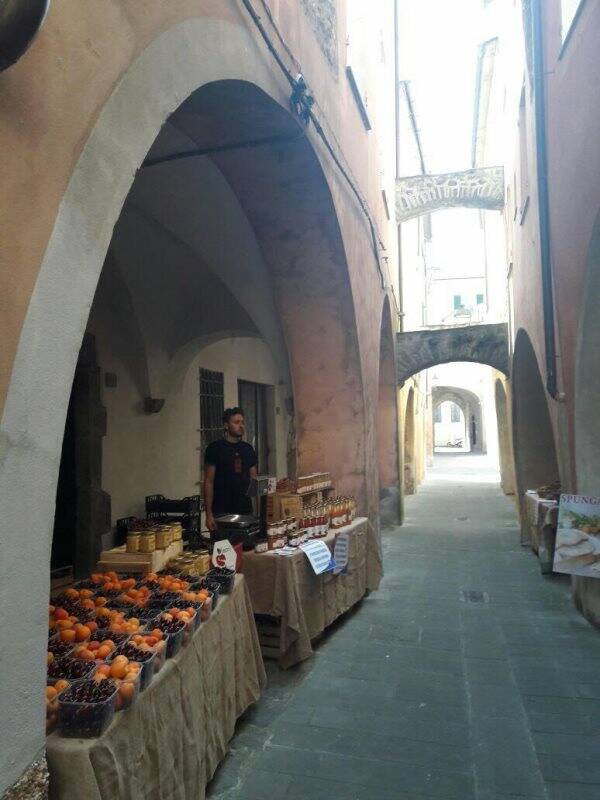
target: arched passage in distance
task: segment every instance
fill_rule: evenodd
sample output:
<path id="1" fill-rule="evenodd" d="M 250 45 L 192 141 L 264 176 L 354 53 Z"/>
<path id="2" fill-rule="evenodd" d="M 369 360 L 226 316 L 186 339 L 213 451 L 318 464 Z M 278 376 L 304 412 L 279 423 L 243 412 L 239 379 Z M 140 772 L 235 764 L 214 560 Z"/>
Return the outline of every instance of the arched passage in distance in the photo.
<path id="1" fill-rule="evenodd" d="M 599 409 L 600 387 L 600 316 L 598 312 L 598 298 L 600 294 L 600 213 L 595 223 L 587 255 L 587 273 L 584 294 L 584 306 L 580 325 L 576 371 L 575 404 L 575 440 L 577 491 L 582 494 L 600 496 L 600 418 Z M 584 614 L 598 626 L 600 623 L 600 582 L 592 578 L 573 576 L 575 601 Z"/>
<path id="2" fill-rule="evenodd" d="M 523 543 L 529 541 L 528 525 L 524 509 L 524 493 L 529 489 L 535 489 L 559 480 L 559 473 L 554 436 L 545 391 L 533 345 L 525 329 L 520 329 L 516 335 L 513 360 L 511 382 L 513 393 L 513 447 L 515 459 L 516 480 L 521 522 L 521 533 Z"/>
<path id="3" fill-rule="evenodd" d="M 401 501 L 399 471 L 398 409 L 397 399 L 398 393 L 395 368 L 394 339 L 389 300 L 386 296 L 382 313 L 380 341 L 379 384 L 377 426 L 378 466 L 380 511 L 380 521 L 382 525 L 394 525 L 400 522 Z"/>
<path id="4" fill-rule="evenodd" d="M 484 421 L 481 400 L 476 393 L 462 387 L 434 386 L 432 390 L 432 403 L 433 411 L 443 403 L 448 402 L 453 403 L 461 409 L 464 415 L 466 432 L 465 447 L 468 451 L 478 455 L 486 452 L 485 433 Z"/>

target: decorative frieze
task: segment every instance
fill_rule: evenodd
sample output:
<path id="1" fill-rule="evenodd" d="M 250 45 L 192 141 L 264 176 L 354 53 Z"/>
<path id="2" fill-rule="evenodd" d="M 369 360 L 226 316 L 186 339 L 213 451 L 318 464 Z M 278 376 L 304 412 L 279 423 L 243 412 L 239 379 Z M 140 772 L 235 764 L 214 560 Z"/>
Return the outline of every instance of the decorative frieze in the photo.
<path id="1" fill-rule="evenodd" d="M 415 217 L 445 208 L 466 207 L 488 210 L 502 210 L 504 206 L 504 167 L 490 167 L 486 168 L 471 169 L 459 172 L 431 175 L 422 175 L 402 178 L 396 181 L 396 216 L 399 223 L 403 222 Z"/>

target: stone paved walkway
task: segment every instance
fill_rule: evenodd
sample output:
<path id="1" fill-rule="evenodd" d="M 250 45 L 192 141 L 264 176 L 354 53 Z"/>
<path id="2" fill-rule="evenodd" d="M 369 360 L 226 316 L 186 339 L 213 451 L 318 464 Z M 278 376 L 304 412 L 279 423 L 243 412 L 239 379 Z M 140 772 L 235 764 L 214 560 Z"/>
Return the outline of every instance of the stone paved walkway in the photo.
<path id="1" fill-rule="evenodd" d="M 497 477 L 482 456 L 441 455 L 417 495 L 408 499 L 406 525 L 384 533 L 385 578 L 380 589 L 329 631 L 312 660 L 286 673 L 268 664 L 270 684 L 261 702 L 242 719 L 230 753 L 209 788 L 209 800 L 514 800 L 600 800 L 600 636 L 577 613 L 570 600 L 568 578 L 542 577 L 534 555 L 520 547 L 513 504 L 498 491 Z"/>

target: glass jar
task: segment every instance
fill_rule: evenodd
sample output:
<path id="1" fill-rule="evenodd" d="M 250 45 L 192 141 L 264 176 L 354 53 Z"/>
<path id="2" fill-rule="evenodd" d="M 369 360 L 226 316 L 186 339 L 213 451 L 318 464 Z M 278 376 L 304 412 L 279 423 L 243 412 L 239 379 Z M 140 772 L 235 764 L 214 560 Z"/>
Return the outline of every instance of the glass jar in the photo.
<path id="1" fill-rule="evenodd" d="M 126 544 L 126 552 L 130 553 L 134 553 L 139 552 L 140 546 L 140 533 L 136 531 L 131 531 L 127 533 Z"/>
<path id="2" fill-rule="evenodd" d="M 167 527 L 162 525 L 157 527 L 155 535 L 155 548 L 159 550 L 163 550 L 168 546 L 170 537 L 170 532 Z"/>
<path id="3" fill-rule="evenodd" d="M 269 547 L 267 538 L 262 539 L 257 539 L 254 548 L 254 552 L 259 553 L 264 553 L 268 551 Z"/>
<path id="4" fill-rule="evenodd" d="M 156 549 L 156 535 L 154 530 L 150 529 L 146 531 L 143 531 L 140 535 L 139 552 L 144 553 L 153 553 Z"/>

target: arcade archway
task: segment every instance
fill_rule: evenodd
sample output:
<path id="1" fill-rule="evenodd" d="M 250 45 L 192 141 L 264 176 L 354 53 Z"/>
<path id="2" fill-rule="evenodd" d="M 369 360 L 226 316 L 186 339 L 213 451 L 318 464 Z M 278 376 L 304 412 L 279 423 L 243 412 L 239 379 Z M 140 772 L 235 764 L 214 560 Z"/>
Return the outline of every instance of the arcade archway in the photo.
<path id="1" fill-rule="evenodd" d="M 385 298 L 381 323 L 380 346 L 378 411 L 377 418 L 377 433 L 380 519 L 382 525 L 391 525 L 400 523 L 401 496 L 400 492 L 399 467 L 397 385 L 395 367 L 394 342 L 389 299 Z"/>
<path id="2" fill-rule="evenodd" d="M 554 436 L 546 395 L 534 349 L 528 334 L 524 329 L 520 329 L 516 336 L 511 379 L 513 398 L 512 416 L 513 420 L 513 445 L 515 461 L 516 480 L 521 519 L 522 535 L 524 541 L 528 541 L 527 523 L 524 516 L 523 501 L 524 493 L 529 489 L 534 489 L 558 480 L 559 475 Z"/>
<path id="3" fill-rule="evenodd" d="M 340 492 L 357 495 L 361 507 L 365 506 L 365 410 L 354 309 L 343 241 L 329 188 L 309 135 L 298 135 L 298 126 L 287 110 L 288 102 L 249 35 L 226 23 L 197 19 L 174 26 L 149 45 L 116 84 L 87 140 L 63 198 L 24 323 L 8 391 L 2 425 L 5 453 L 0 469 L 0 494 L 7 552 L 19 554 L 27 541 L 29 557 L 24 572 L 5 570 L 1 592 L 5 628 L 20 628 L 29 643 L 46 636 L 46 623 L 38 611 L 47 604 L 51 535 L 61 449 L 71 385 L 96 288 L 121 211 L 133 204 L 183 245 L 199 256 L 187 234 L 210 234 L 223 251 L 230 245 L 222 228 L 208 230 L 197 217 L 179 216 L 191 228 L 174 227 L 166 206 L 180 210 L 195 196 L 198 172 L 190 159 L 144 168 L 134 184 L 134 178 L 151 148 L 155 158 L 188 148 L 210 151 L 213 145 L 260 139 L 265 133 L 289 137 L 289 141 L 254 149 L 204 155 L 198 162 L 221 175 L 253 233 L 264 268 L 257 282 L 252 271 L 229 288 L 263 339 L 286 341 L 280 361 L 287 362 L 293 386 L 299 469 L 309 471 L 328 465 Z M 22 695 L 20 678 L 27 670 L 31 686 L 43 686 L 45 667 L 23 650 L 9 671 L 2 669 L 3 695 L 0 708 L 11 729 L 18 730 L 10 699 Z M 187 330 L 185 341 L 169 340 L 164 348 L 146 347 L 147 363 L 137 376 L 153 400 L 159 399 L 164 369 L 192 339 L 193 330 Z M 35 691 L 19 710 L 20 724 L 26 727 L 40 718 Z M 269 315 L 255 298 L 267 284 L 271 292 Z M 155 323 L 176 335 L 176 326 L 166 325 L 167 303 Z M 23 608 L 20 597 L 24 580 L 29 586 L 29 603 Z M 344 431 L 344 437 L 331 436 L 331 429 Z M 38 752 L 43 748 L 43 733 L 40 727 Z M 240 273 L 249 265 L 245 260 L 238 263 Z M 152 205 L 163 197 L 163 209 Z M 218 277 L 227 284 L 224 267 Z"/>
<path id="4" fill-rule="evenodd" d="M 577 489 L 578 493 L 596 496 L 600 493 L 600 418 L 598 414 L 598 399 L 600 395 L 600 322 L 597 306 L 597 299 L 600 295 L 600 213 L 596 220 L 588 251 L 586 284 L 583 295 L 584 303 L 579 334 L 578 352 L 576 362 L 575 413 L 575 442 Z M 600 587 L 596 579 L 574 577 L 575 599 L 585 615 L 596 623 L 600 624 Z"/>
<path id="5" fill-rule="evenodd" d="M 415 389 L 411 387 L 407 397 L 404 416 L 404 450 L 403 469 L 404 491 L 405 495 L 410 495 L 415 493 L 416 489 L 416 463 L 415 459 L 416 455 L 415 418 Z"/>

